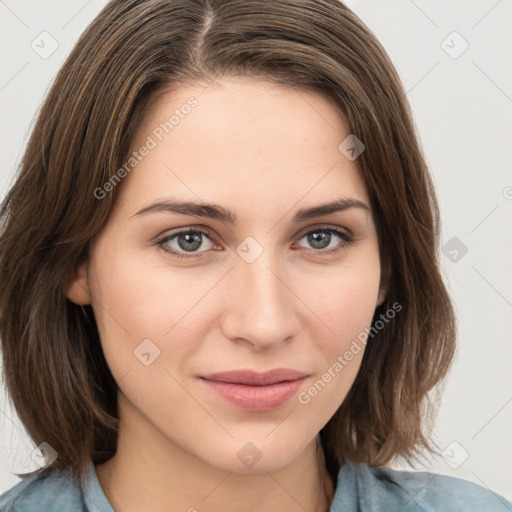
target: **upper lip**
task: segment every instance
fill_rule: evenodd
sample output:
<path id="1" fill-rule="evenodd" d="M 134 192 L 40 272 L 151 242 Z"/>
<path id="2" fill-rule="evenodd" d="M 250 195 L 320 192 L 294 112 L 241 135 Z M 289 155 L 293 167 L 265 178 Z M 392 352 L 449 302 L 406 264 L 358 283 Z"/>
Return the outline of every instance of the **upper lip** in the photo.
<path id="1" fill-rule="evenodd" d="M 306 373 L 291 369 L 282 368 L 278 368 L 263 372 L 259 372 L 252 370 L 237 370 L 221 372 L 200 376 L 203 378 L 212 381 L 250 385 L 269 385 L 285 381 L 291 381 L 303 378 L 309 376 Z"/>

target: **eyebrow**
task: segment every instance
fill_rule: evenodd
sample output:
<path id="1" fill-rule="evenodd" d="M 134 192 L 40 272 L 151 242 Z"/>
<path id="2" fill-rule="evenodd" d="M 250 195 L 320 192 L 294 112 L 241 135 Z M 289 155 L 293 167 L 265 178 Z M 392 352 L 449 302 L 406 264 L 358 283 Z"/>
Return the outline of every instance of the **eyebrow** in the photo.
<path id="1" fill-rule="evenodd" d="M 189 201 L 181 202 L 165 200 L 156 202 L 145 207 L 140 210 L 130 218 L 160 212 L 171 212 L 186 215 L 217 220 L 231 224 L 236 224 L 238 219 L 235 213 L 219 205 L 207 203 L 200 203 Z M 335 201 L 304 209 L 298 210 L 291 221 L 296 224 L 318 217 L 355 208 L 370 212 L 370 208 L 366 203 L 354 198 L 342 198 Z"/>

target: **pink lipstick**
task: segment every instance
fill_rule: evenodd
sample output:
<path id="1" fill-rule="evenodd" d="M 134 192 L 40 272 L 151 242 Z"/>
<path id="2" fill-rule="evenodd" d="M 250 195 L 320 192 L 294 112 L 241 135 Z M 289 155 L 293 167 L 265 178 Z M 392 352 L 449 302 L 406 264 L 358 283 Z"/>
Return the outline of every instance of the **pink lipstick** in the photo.
<path id="1" fill-rule="evenodd" d="M 251 411 L 268 411 L 278 408 L 296 394 L 309 374 L 295 370 L 279 368 L 262 373 L 249 370 L 237 370 L 206 375 L 200 377 L 209 389 L 226 400 L 241 408 Z"/>

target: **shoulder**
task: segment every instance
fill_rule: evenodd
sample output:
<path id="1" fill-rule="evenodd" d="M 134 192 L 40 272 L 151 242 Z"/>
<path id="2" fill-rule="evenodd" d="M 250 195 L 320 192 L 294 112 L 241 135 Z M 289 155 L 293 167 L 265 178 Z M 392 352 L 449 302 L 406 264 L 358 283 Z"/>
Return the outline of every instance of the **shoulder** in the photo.
<path id="1" fill-rule="evenodd" d="M 367 512 L 428 512 L 512 512 L 512 503 L 502 496 L 483 486 L 466 480 L 431 472 L 401 471 L 388 468 L 379 468 L 347 461 L 340 469 L 338 476 L 336 490 L 330 512 L 337 512 L 348 510 L 363 510 Z"/>
<path id="2" fill-rule="evenodd" d="M 367 466 L 359 470 L 366 474 L 366 479 L 378 481 L 382 490 L 395 495 L 397 503 L 405 507 L 403 512 L 417 510 L 432 511 L 443 510 L 454 512 L 480 512 L 484 510 L 488 512 L 512 512 L 512 504 L 502 496 L 483 486 L 463 479 L 431 472 L 400 471 L 387 468 L 376 468 Z"/>
<path id="3" fill-rule="evenodd" d="M 0 496 L 0 512 L 60 512 L 64 510 L 67 512 L 80 512 L 84 510 L 81 490 L 71 477 L 61 471 L 43 475 L 40 474 L 25 477 L 13 487 Z"/>

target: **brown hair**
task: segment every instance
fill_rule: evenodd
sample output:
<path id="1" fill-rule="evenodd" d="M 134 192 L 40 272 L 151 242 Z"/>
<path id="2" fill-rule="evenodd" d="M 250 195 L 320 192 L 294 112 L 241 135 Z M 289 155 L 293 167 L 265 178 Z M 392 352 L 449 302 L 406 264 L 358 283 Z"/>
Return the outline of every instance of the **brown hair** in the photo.
<path id="1" fill-rule="evenodd" d="M 0 209 L 0 327 L 5 385 L 21 421 L 36 444 L 46 442 L 58 452 L 57 460 L 40 472 L 69 469 L 75 478 L 83 479 L 89 458 L 98 465 L 115 455 L 117 438 L 117 387 L 104 358 L 92 309 L 76 305 L 66 297 L 66 287 L 107 220 L 118 195 L 118 186 L 100 202 L 93 191 L 110 180 L 129 156 L 133 140 L 151 97 L 174 83 L 205 83 L 223 76 L 255 76 L 299 89 L 319 91 L 334 101 L 349 128 L 367 147 L 356 160 L 370 197 L 377 228 L 384 280 L 389 284 L 386 300 L 376 309 L 372 324 L 396 302 L 403 308 L 390 323 L 368 340 L 361 367 L 344 403 L 320 432 L 328 467 L 334 479 L 344 459 L 383 466 L 397 456 L 410 460 L 424 448 L 433 451 L 424 431 L 424 415 L 433 411 L 429 393 L 444 377 L 454 356 L 456 331 L 454 311 L 438 265 L 439 213 L 433 185 L 419 144 L 406 95 L 396 70 L 374 35 L 350 9 L 336 0 L 111 0 L 85 31 L 59 72 L 40 111 L 17 176 Z"/>

